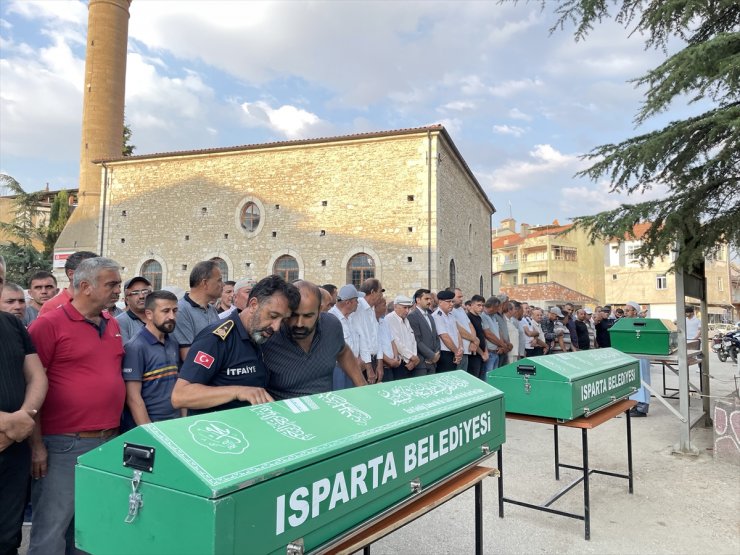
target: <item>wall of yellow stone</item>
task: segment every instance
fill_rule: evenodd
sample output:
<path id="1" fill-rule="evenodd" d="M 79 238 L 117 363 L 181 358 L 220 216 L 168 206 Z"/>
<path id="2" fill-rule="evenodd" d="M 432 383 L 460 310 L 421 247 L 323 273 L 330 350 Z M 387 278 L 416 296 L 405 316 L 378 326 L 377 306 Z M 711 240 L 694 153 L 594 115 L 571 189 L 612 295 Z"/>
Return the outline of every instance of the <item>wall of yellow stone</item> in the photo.
<path id="1" fill-rule="evenodd" d="M 475 294 L 482 294 L 487 297 L 491 295 L 491 265 L 490 224 L 491 214 L 483 199 L 481 192 L 473 184 L 460 165 L 460 161 L 445 142 L 440 141 L 439 156 L 436 156 L 438 188 L 439 192 L 438 207 L 439 214 L 437 239 L 439 247 L 439 255 L 437 259 L 438 282 L 440 290 L 450 285 L 450 263 L 454 258 L 455 266 L 455 286 L 461 288 L 466 299 Z M 481 290 L 481 277 L 483 285 Z"/>
<path id="2" fill-rule="evenodd" d="M 105 203 L 103 253 L 122 263 L 126 277 L 136 275 L 145 261 L 154 258 L 163 265 L 163 283 L 187 288 L 189 272 L 195 262 L 219 255 L 228 263 L 230 280 L 245 277 L 259 278 L 271 273 L 275 259 L 287 253 L 297 259 L 301 277 L 320 284 L 330 282 L 340 286 L 347 282 L 346 263 L 353 254 L 364 252 L 375 258 L 377 276 L 391 297 L 427 285 L 429 197 L 427 132 L 297 145 L 268 146 L 228 153 L 196 153 L 181 156 L 139 159 L 107 163 L 108 184 Z M 444 222 L 468 221 L 467 213 L 475 212 L 475 235 L 481 244 L 470 251 L 465 246 L 459 268 L 474 268 L 477 281 L 480 270 L 472 261 L 476 256 L 482 260 L 490 291 L 490 254 L 485 251 L 490 233 L 490 213 L 484 200 L 469 190 L 474 186 L 467 175 L 446 157 L 438 176 L 432 172 L 432 254 L 435 261 L 449 258 L 449 250 L 465 244 L 469 226 L 448 225 L 449 242 L 437 241 L 437 208 L 441 199 L 458 197 L 469 201 L 445 209 Z M 257 202 L 261 212 L 260 229 L 249 235 L 239 225 L 239 211 L 246 201 Z M 437 288 L 438 265 L 433 266 L 432 287 Z M 432 133 L 434 150 L 440 133 Z"/>

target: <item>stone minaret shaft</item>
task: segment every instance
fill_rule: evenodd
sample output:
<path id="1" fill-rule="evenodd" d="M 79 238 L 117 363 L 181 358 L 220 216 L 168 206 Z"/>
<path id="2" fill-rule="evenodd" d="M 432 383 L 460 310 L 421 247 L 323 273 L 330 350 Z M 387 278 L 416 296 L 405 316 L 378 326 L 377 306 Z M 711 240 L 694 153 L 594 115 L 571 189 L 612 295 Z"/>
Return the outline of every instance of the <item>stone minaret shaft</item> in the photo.
<path id="1" fill-rule="evenodd" d="M 78 205 L 56 243 L 56 250 L 98 250 L 100 206 L 102 183 L 100 166 L 93 164 L 93 160 L 120 157 L 122 150 L 128 27 L 130 0 L 89 0 L 88 28 L 86 51 L 79 189 Z"/>

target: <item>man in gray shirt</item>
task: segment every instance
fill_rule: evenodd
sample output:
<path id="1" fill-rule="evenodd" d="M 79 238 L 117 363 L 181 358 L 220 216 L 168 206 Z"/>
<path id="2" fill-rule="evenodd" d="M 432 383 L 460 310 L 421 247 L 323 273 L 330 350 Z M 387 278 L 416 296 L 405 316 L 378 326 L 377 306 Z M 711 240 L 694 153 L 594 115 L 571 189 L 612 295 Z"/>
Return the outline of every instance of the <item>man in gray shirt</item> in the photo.
<path id="1" fill-rule="evenodd" d="M 179 346 L 181 360 L 184 360 L 190 347 L 198 333 L 209 324 L 219 321 L 219 315 L 216 309 L 210 304 L 221 297 L 223 286 L 222 274 L 218 265 L 214 260 L 200 261 L 192 269 L 189 282 L 191 290 L 178 302 L 178 310 L 177 325 L 172 335 Z"/>
<path id="2" fill-rule="evenodd" d="M 297 281 L 292 284 L 301 292 L 301 302 L 287 322 L 283 322 L 280 329 L 262 346 L 263 360 L 268 370 L 268 381 L 267 390 L 274 399 L 279 400 L 332 391 L 332 381 L 335 366 L 341 367 L 351 380 L 355 386 L 367 385 L 359 363 L 349 346 L 345 344 L 342 326 L 338 319 L 330 314 L 320 312 L 321 293 L 315 284 L 305 281 Z"/>
<path id="3" fill-rule="evenodd" d="M 116 316 L 121 332 L 122 341 L 124 345 L 140 331 L 145 325 L 145 304 L 147 296 L 151 293 L 151 284 L 146 278 L 139 276 L 135 276 L 124 283 L 124 295 L 127 307 L 126 311 Z"/>

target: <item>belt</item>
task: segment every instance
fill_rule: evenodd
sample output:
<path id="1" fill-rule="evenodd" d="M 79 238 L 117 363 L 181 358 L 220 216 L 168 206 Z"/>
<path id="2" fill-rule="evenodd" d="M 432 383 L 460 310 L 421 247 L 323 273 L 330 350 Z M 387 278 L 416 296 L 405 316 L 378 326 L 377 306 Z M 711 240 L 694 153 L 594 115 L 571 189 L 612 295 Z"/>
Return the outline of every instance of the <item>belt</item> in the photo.
<path id="1" fill-rule="evenodd" d="M 65 433 L 60 435 L 68 436 L 72 436 L 82 438 L 98 438 L 103 439 L 111 437 L 118 434 L 120 428 L 116 427 L 117 428 L 112 428 L 100 430 L 96 430 L 84 431 L 73 433 Z"/>

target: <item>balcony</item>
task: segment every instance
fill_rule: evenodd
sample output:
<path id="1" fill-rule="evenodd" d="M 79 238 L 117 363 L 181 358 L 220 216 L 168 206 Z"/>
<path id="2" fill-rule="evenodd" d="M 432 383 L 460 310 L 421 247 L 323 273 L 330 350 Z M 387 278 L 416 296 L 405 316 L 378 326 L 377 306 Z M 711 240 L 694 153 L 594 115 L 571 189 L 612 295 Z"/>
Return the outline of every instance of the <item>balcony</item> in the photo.
<path id="1" fill-rule="evenodd" d="M 522 273 L 546 272 L 548 268 L 548 261 L 540 259 L 533 259 L 530 256 L 526 261 L 524 260 L 521 262 L 520 267 Z"/>

